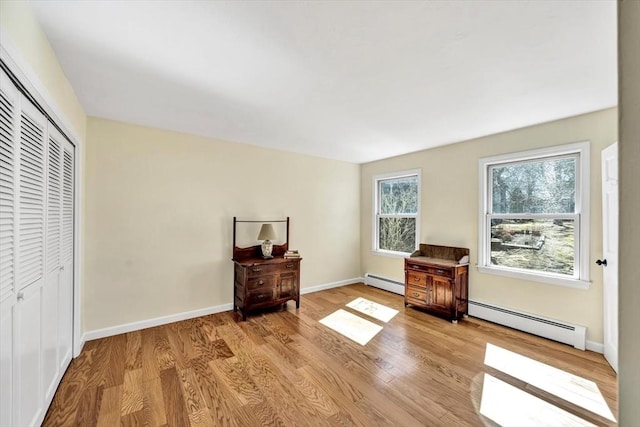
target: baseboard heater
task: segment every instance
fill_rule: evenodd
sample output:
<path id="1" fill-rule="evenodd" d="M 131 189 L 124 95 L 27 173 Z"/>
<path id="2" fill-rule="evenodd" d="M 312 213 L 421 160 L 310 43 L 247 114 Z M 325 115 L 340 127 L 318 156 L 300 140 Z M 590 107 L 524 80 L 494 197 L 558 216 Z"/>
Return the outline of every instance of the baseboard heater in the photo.
<path id="1" fill-rule="evenodd" d="M 388 291 L 401 295 L 404 295 L 404 283 L 400 282 L 387 278 L 375 275 L 366 272 L 365 277 L 365 285 L 376 287 Z"/>
<path id="2" fill-rule="evenodd" d="M 586 328 L 582 326 L 570 324 L 534 315 L 505 308 L 476 301 L 469 300 L 469 315 L 502 325 L 560 342 L 571 345 L 580 350 L 585 350 L 586 342 Z"/>

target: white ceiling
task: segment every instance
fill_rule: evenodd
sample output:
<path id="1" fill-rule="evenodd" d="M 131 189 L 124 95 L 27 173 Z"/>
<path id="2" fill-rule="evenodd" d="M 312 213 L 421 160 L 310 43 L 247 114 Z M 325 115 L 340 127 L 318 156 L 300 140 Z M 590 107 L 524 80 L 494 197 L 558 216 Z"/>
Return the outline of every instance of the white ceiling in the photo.
<path id="1" fill-rule="evenodd" d="M 617 104 L 616 1 L 341 1 L 227 1 L 32 1 L 34 9 L 82 105 L 89 115 L 347 161 L 361 163 L 606 108 Z"/>

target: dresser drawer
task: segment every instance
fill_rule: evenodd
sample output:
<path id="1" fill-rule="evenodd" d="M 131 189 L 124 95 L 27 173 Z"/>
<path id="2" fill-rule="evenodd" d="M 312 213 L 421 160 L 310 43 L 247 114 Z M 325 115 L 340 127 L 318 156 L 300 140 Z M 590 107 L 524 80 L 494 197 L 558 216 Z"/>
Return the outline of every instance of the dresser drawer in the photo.
<path id="1" fill-rule="evenodd" d="M 452 268 L 440 267 L 428 267 L 428 273 L 433 275 L 445 277 L 449 278 L 453 277 L 454 273 L 454 272 Z"/>
<path id="2" fill-rule="evenodd" d="M 271 265 L 255 265 L 246 267 L 247 278 L 262 276 L 272 274 L 278 272 L 281 268 L 279 264 L 275 264 Z"/>
<path id="3" fill-rule="evenodd" d="M 454 274 L 453 268 L 434 266 L 430 265 L 430 266 L 414 263 L 407 262 L 407 270 L 411 271 L 422 272 L 433 275 L 441 276 L 451 278 Z"/>
<path id="4" fill-rule="evenodd" d="M 274 275 L 268 276 L 261 276 L 253 278 L 249 278 L 247 281 L 247 289 L 251 291 L 252 290 L 263 288 L 273 288 L 275 283 L 274 280 Z"/>
<path id="5" fill-rule="evenodd" d="M 405 287 L 405 299 L 409 301 L 413 300 L 417 303 L 424 304 L 426 303 L 426 289 L 418 288 L 410 286 Z"/>
<path id="6" fill-rule="evenodd" d="M 270 288 L 264 287 L 266 288 L 259 288 L 255 290 L 251 291 L 247 293 L 247 301 L 245 301 L 245 304 L 256 304 L 267 303 L 275 299 L 275 288 Z"/>
<path id="7" fill-rule="evenodd" d="M 421 288 L 426 289 L 426 282 L 427 276 L 425 273 L 421 273 L 412 271 L 408 271 L 407 278 L 407 285 Z"/>

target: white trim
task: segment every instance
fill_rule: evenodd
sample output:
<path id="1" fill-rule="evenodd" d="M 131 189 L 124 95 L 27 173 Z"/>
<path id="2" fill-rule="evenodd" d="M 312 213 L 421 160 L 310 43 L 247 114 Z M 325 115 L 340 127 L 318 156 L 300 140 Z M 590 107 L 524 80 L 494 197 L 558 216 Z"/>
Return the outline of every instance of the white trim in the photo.
<path id="1" fill-rule="evenodd" d="M 569 144 L 482 158 L 478 159 L 478 190 L 479 194 L 478 223 L 478 259 L 477 268 L 482 273 L 498 275 L 562 286 L 581 289 L 588 289 L 590 285 L 590 184 L 589 176 L 590 164 L 590 141 Z M 576 165 L 576 214 L 578 217 L 579 239 L 576 243 L 576 249 L 580 254 L 575 260 L 579 267 L 576 271 L 576 277 L 572 278 L 516 269 L 510 269 L 491 265 L 488 261 L 491 252 L 487 229 L 487 220 L 489 213 L 489 180 L 488 171 L 489 167 L 494 165 L 575 154 L 579 155 L 579 160 Z M 545 215 L 537 214 L 532 216 L 541 217 Z"/>
<path id="2" fill-rule="evenodd" d="M 417 175 L 417 211 L 415 215 L 416 223 L 416 228 L 415 249 L 418 247 L 420 238 L 421 210 L 421 194 L 422 184 L 421 168 L 413 169 L 395 172 L 389 172 L 375 175 L 372 177 L 373 181 L 372 232 L 372 242 L 371 250 L 373 254 L 397 257 L 405 257 L 411 253 L 407 253 L 383 250 L 378 249 L 377 211 L 378 203 L 378 182 L 382 180 L 407 177 Z M 408 217 L 403 215 L 402 217 Z"/>
<path id="3" fill-rule="evenodd" d="M 307 294 L 329 289 L 335 288 L 358 283 L 363 283 L 364 279 L 361 277 L 353 278 L 314 286 L 301 288 L 300 291 L 301 295 Z"/>
<path id="4" fill-rule="evenodd" d="M 121 334 L 176 322 L 208 315 L 233 310 L 233 303 L 225 304 L 164 316 L 103 328 L 85 332 L 80 338 L 83 344 L 87 341 Z M 354 278 L 305 288 L 301 288 L 301 294 L 306 294 L 351 284 L 364 282 L 362 277 Z"/>
<path id="5" fill-rule="evenodd" d="M 74 189 L 74 263 L 73 292 L 74 296 L 73 309 L 73 357 L 77 357 L 80 353 L 84 344 L 84 339 L 82 333 L 82 281 L 84 256 L 82 252 L 83 232 L 83 209 L 84 199 L 83 195 L 84 187 L 83 179 L 84 173 L 84 141 L 76 132 L 67 117 L 33 70 L 30 65 L 23 57 L 12 41 L 6 30 L 0 26 L 0 57 L 21 83 L 66 135 L 75 148 L 74 157 L 75 164 Z"/>
<path id="6" fill-rule="evenodd" d="M 393 258 L 404 258 L 409 257 L 410 253 L 399 252 L 383 250 L 373 250 L 372 248 L 371 252 L 372 254 Z"/>
<path id="7" fill-rule="evenodd" d="M 30 65 L 22 56 L 19 51 L 12 42 L 10 37 L 4 28 L 0 27 L 0 57 L 39 104 L 43 108 L 70 139 L 75 146 L 82 140 L 75 130 L 70 124 L 70 120 L 62 111 L 54 99 L 33 70 Z"/>
<path id="8" fill-rule="evenodd" d="M 577 279 L 566 278 L 538 273 L 529 272 L 525 270 L 520 270 L 504 267 L 486 266 L 476 265 L 480 273 L 490 274 L 513 278 L 517 279 L 526 280 L 561 286 L 585 290 L 589 289 L 591 282 Z"/>
<path id="9" fill-rule="evenodd" d="M 160 317 L 118 325 L 86 332 L 83 335 L 83 340 L 87 341 L 121 334 L 135 331 L 185 320 L 208 315 L 232 310 L 234 306 L 230 303 L 221 305 L 209 307 Z"/>
<path id="10" fill-rule="evenodd" d="M 374 287 L 390 292 L 400 295 L 404 295 L 405 288 L 404 283 L 400 282 L 381 276 L 376 276 L 375 274 L 367 273 L 366 272 L 364 280 L 365 285 Z"/>
<path id="11" fill-rule="evenodd" d="M 470 299 L 468 308 L 469 315 L 475 317 L 522 331 L 553 340 L 571 345 L 580 350 L 585 350 L 586 344 L 586 327 L 550 318 L 505 307 Z"/>
<path id="12" fill-rule="evenodd" d="M 602 354 L 604 353 L 604 345 L 605 344 L 588 340 L 586 342 L 586 350 L 587 350 Z"/>

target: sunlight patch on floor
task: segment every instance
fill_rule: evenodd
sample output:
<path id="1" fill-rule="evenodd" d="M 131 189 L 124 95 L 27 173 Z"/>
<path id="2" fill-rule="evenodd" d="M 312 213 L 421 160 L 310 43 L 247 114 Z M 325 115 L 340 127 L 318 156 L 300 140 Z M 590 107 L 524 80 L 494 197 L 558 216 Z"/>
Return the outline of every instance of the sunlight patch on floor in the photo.
<path id="1" fill-rule="evenodd" d="M 367 344 L 375 335 L 383 329 L 382 327 L 346 311 L 340 309 L 320 320 L 320 323 L 339 333 L 363 346 Z"/>
<path id="2" fill-rule="evenodd" d="M 502 426 L 596 426 L 587 421 L 511 385 L 485 373 L 484 378 L 480 408 L 480 413 Z"/>
<path id="3" fill-rule="evenodd" d="M 537 388 L 554 395 L 564 400 L 610 420 L 616 421 L 604 398 L 594 382 L 580 377 L 494 345 L 487 343 L 485 358 L 485 364 L 513 377 L 523 381 Z"/>
<path id="4" fill-rule="evenodd" d="M 348 307 L 381 321 L 386 323 L 390 321 L 393 317 L 399 313 L 399 311 L 378 303 L 366 299 L 361 297 L 359 297 L 345 305 Z"/>

